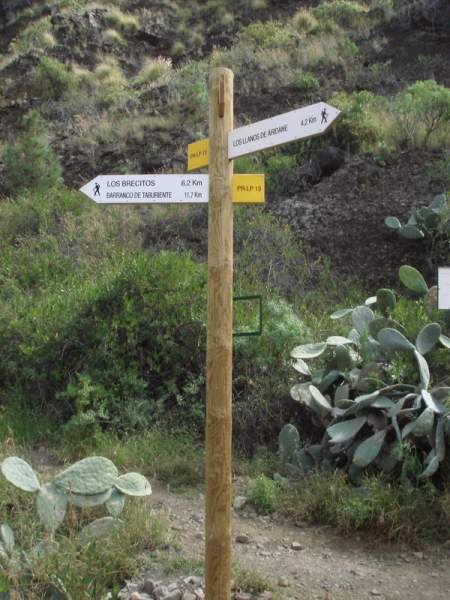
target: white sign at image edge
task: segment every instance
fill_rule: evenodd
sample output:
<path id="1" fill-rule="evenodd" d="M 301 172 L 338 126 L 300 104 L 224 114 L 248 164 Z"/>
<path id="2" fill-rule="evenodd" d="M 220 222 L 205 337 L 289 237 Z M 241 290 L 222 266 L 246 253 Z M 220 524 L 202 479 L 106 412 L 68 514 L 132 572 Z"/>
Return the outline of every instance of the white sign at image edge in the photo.
<path id="1" fill-rule="evenodd" d="M 450 310 L 450 267 L 438 267 L 438 309 L 443 310 Z"/>
<path id="2" fill-rule="evenodd" d="M 151 175 L 116 175 L 101 175 L 96 177 L 82 187 L 80 191 L 97 203 L 102 204 L 154 204 L 177 203 L 207 203 L 209 198 L 209 176 L 204 174 L 191 174 L 181 175 L 177 174 Z"/>
<path id="3" fill-rule="evenodd" d="M 340 114 L 339 110 L 323 101 L 315 104 L 275 116 L 231 131 L 228 138 L 228 157 L 231 159 L 264 149 L 300 139 L 304 139 L 323 134 L 329 129 Z"/>

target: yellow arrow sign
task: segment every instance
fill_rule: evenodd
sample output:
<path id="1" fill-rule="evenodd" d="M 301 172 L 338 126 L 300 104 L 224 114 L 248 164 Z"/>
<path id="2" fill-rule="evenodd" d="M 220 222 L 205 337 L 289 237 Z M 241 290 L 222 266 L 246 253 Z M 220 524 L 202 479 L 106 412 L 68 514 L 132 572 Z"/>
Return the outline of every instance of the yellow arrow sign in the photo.
<path id="1" fill-rule="evenodd" d="M 209 139 L 203 139 L 188 145 L 188 171 L 195 170 L 209 165 Z"/>
<path id="2" fill-rule="evenodd" d="M 233 174 L 232 189 L 232 199 L 233 203 L 265 203 L 265 176 L 262 174 Z"/>

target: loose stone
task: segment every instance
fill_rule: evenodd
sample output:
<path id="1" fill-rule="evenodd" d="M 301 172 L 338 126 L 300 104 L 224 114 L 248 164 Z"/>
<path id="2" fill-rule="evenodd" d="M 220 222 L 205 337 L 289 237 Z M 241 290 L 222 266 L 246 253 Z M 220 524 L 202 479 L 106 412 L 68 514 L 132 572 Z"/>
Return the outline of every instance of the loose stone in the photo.
<path id="1" fill-rule="evenodd" d="M 236 542 L 242 544 L 249 544 L 250 542 L 250 537 L 246 534 L 238 534 L 235 539 Z"/>
<path id="2" fill-rule="evenodd" d="M 301 544 L 297 542 L 292 542 L 291 547 L 291 549 L 296 551 L 300 551 L 304 549 L 304 546 Z"/>

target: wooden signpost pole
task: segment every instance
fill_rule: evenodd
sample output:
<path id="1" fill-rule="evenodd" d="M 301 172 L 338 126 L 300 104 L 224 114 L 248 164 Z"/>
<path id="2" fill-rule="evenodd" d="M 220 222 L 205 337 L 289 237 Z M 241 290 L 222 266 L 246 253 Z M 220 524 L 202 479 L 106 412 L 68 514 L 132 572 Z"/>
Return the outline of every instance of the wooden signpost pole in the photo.
<path id="1" fill-rule="evenodd" d="M 233 216 L 232 193 L 233 162 L 228 159 L 228 134 L 233 128 L 233 73 L 229 69 L 215 68 L 211 76 L 209 129 L 210 157 L 209 163 L 210 185 L 208 231 L 208 304 L 206 434 L 206 551 L 205 566 L 206 600 L 229 600 L 231 575 L 231 459 L 232 427 L 232 308 L 233 264 Z"/>
<path id="2" fill-rule="evenodd" d="M 205 572 L 207 600 L 230 600 L 231 568 L 231 518 L 232 396 L 233 220 L 233 201 L 247 203 L 264 202 L 264 175 L 237 175 L 233 181 L 233 164 L 231 159 L 281 144 L 326 133 L 340 114 L 339 110 L 323 102 L 292 111 L 234 130 L 233 103 L 233 73 L 228 68 L 214 68 L 210 84 L 210 100 L 209 139 L 192 144 L 188 154 L 188 170 L 209 166 L 209 180 L 207 175 L 107 175 L 99 176 L 85 184 L 80 190 L 98 204 L 128 204 L 189 203 L 209 202 L 208 233 L 208 306 L 206 432 L 206 543 Z M 450 302 L 448 293 L 442 302 Z"/>

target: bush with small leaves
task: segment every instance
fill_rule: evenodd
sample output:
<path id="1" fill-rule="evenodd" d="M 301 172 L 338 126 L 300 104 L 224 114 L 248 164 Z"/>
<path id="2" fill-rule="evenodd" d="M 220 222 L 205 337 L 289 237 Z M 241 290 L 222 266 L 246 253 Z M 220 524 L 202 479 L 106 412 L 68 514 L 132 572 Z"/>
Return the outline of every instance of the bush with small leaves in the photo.
<path id="1" fill-rule="evenodd" d="M 433 141 L 442 147 L 442 140 L 448 144 L 450 133 L 450 89 L 432 80 L 418 81 L 408 87 L 396 97 L 393 107 L 396 119 L 398 143 L 414 147 L 431 145 Z"/>
<path id="2" fill-rule="evenodd" d="M 58 60 L 48 57 L 44 57 L 36 68 L 33 75 L 35 89 L 41 98 L 48 100 L 61 100 L 65 95 L 69 94 L 75 90 L 78 84 L 78 78 L 74 73 L 66 69 L 65 65 Z"/>
<path id="3" fill-rule="evenodd" d="M 349 29 L 354 29 L 360 27 L 364 24 L 368 9 L 359 3 L 352 0 L 334 0 L 327 2 L 322 2 L 312 11 L 314 16 L 318 22 L 322 21 L 331 20 L 335 21 L 340 26 Z"/>
<path id="4" fill-rule="evenodd" d="M 31 188 L 39 190 L 49 188 L 61 182 L 62 170 L 58 158 L 49 145 L 48 136 L 44 122 L 37 111 L 32 110 L 23 119 L 22 131 L 15 143 L 6 147 L 3 153 L 3 158 L 5 165 L 5 190 L 12 195 L 16 195 L 24 189 Z"/>

